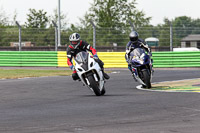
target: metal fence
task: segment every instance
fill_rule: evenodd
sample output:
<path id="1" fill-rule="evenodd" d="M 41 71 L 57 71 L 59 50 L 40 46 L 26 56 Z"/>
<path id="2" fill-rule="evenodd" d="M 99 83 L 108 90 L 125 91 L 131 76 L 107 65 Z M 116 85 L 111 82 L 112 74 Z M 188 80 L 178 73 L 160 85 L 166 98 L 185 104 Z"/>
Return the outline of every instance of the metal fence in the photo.
<path id="1" fill-rule="evenodd" d="M 91 44 L 95 43 L 97 48 L 98 47 L 102 46 L 113 47 L 121 47 L 126 45 L 129 40 L 128 36 L 131 30 L 131 27 L 111 28 L 95 28 L 95 32 L 92 26 L 91 28 L 83 29 L 66 30 L 61 31 L 61 46 L 65 46 L 69 44 L 69 42 L 68 38 L 71 33 L 76 32 L 80 33 L 82 39 L 86 41 Z M 43 29 L 39 29 L 21 28 L 21 32 L 18 31 L 20 30 L 16 27 L 17 28 L 0 28 L 0 46 L 12 46 L 16 47 L 20 43 L 19 38 L 21 39 L 22 47 L 27 44 L 24 43 L 27 42 L 31 43 L 31 47 L 38 46 L 47 46 L 56 47 L 55 42 L 56 44 L 56 32 L 54 28 Z M 154 37 L 159 39 L 159 46 L 165 46 L 169 47 L 171 42 L 172 47 L 180 47 L 181 45 L 181 39 L 191 34 L 200 34 L 200 28 L 198 27 L 190 27 L 186 28 L 182 27 L 171 27 L 171 31 L 170 32 L 170 27 L 142 27 L 136 29 L 140 36 L 140 38 L 144 39 L 150 37 Z"/>

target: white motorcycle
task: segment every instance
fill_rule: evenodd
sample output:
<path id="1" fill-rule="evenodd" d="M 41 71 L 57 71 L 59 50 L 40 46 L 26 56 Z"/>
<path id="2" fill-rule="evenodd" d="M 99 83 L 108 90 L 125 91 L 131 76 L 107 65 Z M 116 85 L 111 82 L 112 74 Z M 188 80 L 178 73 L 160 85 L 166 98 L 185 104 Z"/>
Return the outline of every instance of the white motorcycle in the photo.
<path id="1" fill-rule="evenodd" d="M 92 58 L 88 52 L 81 51 L 83 52 L 79 52 L 74 59 L 75 61 L 75 70 L 76 70 L 78 75 L 80 79 L 83 83 L 85 85 L 91 90 L 95 93 L 96 96 L 100 96 L 105 94 L 105 89 L 104 87 L 105 81 L 102 70 L 101 69 L 99 65 L 94 59 L 93 56 Z"/>

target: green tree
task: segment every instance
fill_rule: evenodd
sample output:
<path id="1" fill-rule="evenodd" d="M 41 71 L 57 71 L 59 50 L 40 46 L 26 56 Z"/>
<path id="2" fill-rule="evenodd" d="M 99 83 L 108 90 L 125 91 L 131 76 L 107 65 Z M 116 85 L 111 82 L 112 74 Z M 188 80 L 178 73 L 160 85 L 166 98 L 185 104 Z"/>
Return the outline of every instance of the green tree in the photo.
<path id="1" fill-rule="evenodd" d="M 29 12 L 31 13 L 27 14 L 28 18 L 27 17 L 27 22 L 25 22 L 25 27 L 30 28 L 46 28 L 48 23 L 48 16 L 46 16 L 47 14 L 47 12 L 45 12 L 42 10 L 37 11 L 34 9 L 29 9 Z"/>
<path id="2" fill-rule="evenodd" d="M 15 25 L 17 24 L 11 23 L 9 22 L 9 18 L 6 16 L 8 16 L 4 10 L 2 9 L 0 9 L 0 46 L 9 46 L 10 44 L 10 42 L 14 42 L 18 40 L 18 30 Z"/>
<path id="3" fill-rule="evenodd" d="M 89 23 L 90 20 L 92 20 L 100 27 L 107 27 L 114 28 L 118 27 L 125 26 L 129 25 L 129 21 L 132 21 L 136 27 L 142 26 L 148 24 L 151 18 L 149 17 L 145 17 L 145 15 L 143 12 L 136 9 L 136 0 L 130 1 L 129 3 L 129 0 L 94 0 L 94 3 L 93 3 L 91 8 L 90 8 L 88 13 L 86 13 L 85 18 L 84 20 Z"/>
<path id="4" fill-rule="evenodd" d="M 2 9 L 0 9 L 0 28 L 3 27 L 7 26 L 8 24 L 9 26 L 8 22 L 9 24 L 8 19 L 8 18 L 4 10 Z"/>
<path id="5" fill-rule="evenodd" d="M 192 24 L 194 28 L 192 32 L 192 34 L 200 34 L 200 19 L 196 19 L 192 21 Z"/>
<path id="6" fill-rule="evenodd" d="M 164 23 L 165 24 L 161 25 L 158 26 L 160 30 L 159 33 L 160 34 L 159 37 L 160 46 L 170 46 L 170 42 L 169 44 L 170 40 L 170 28 L 169 19 L 165 18 L 164 19 Z"/>
<path id="7" fill-rule="evenodd" d="M 173 39 L 173 46 L 180 46 L 181 43 L 180 42 L 182 38 L 188 36 L 190 34 L 196 34 L 200 33 L 200 29 L 196 27 L 200 26 L 200 22 L 199 19 L 194 19 L 194 21 L 191 17 L 183 16 L 179 16 L 181 17 L 176 17 L 175 19 L 171 21 L 172 25 Z M 160 34 L 158 38 L 159 38 L 160 42 L 160 46 L 169 46 L 170 38 L 170 30 L 169 19 L 165 18 L 164 21 L 164 23 L 165 24 L 161 25 L 156 26 L 160 28 L 159 34 Z"/>
<path id="8" fill-rule="evenodd" d="M 199 19 L 192 19 L 191 17 L 183 16 L 179 16 L 181 17 L 177 17 L 172 21 L 173 27 L 173 41 L 175 46 L 177 46 L 181 44 L 180 42 L 182 38 L 188 36 L 190 34 L 198 34 L 200 33 L 200 29 L 198 27 L 200 26 L 200 22 Z"/>
<path id="9" fill-rule="evenodd" d="M 192 21 L 191 17 L 183 16 L 179 16 L 181 17 L 177 17 L 173 20 L 172 24 L 173 22 L 174 31 L 178 38 L 182 38 L 188 35 L 189 34 L 191 34 L 193 29 Z"/>
<path id="10" fill-rule="evenodd" d="M 54 29 L 52 28 L 46 29 L 48 25 L 49 21 L 49 17 L 47 16 L 47 12 L 40 10 L 36 11 L 35 9 L 29 9 L 29 13 L 27 14 L 28 18 L 27 17 L 27 22 L 25 22 L 25 29 L 23 29 L 23 31 L 22 35 L 23 41 L 31 41 L 31 42 L 36 44 L 36 46 L 42 46 L 53 45 L 55 41 L 53 40 L 54 36 Z"/>
<path id="11" fill-rule="evenodd" d="M 91 27 L 90 23 L 91 19 L 95 24 L 97 27 L 97 41 L 98 45 L 112 45 L 112 43 L 118 43 L 119 45 L 123 45 L 128 41 L 128 37 L 127 37 L 131 30 L 130 28 L 129 21 L 132 21 L 137 28 L 148 24 L 151 18 L 149 17 L 145 17 L 145 15 L 143 12 L 136 9 L 136 0 L 131 1 L 127 0 L 94 0 L 92 5 L 88 12 L 85 14 L 84 19 L 81 19 L 81 24 L 82 22 L 83 27 L 88 28 L 89 26 Z M 128 26 L 129 28 L 126 27 Z"/>
<path id="12" fill-rule="evenodd" d="M 67 15 L 62 13 L 61 11 L 60 15 L 61 27 L 62 30 L 66 30 L 68 28 L 66 27 L 68 23 L 67 21 L 69 21 L 67 19 Z M 52 21 L 55 21 L 53 22 L 58 23 L 58 13 L 56 12 L 58 12 L 56 8 L 53 13 L 54 14 L 50 16 L 49 19 L 49 23 L 50 27 L 53 27 Z"/>

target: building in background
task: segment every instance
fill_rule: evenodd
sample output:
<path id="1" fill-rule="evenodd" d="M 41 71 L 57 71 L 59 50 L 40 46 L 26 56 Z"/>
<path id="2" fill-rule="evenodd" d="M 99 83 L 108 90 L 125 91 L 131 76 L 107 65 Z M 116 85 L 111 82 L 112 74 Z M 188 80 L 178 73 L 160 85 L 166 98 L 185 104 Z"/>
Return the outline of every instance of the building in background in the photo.
<path id="1" fill-rule="evenodd" d="M 157 46 L 155 47 L 159 46 L 159 39 L 154 37 L 148 37 L 150 38 L 146 38 L 145 41 L 150 47 L 153 46 Z"/>
<path id="2" fill-rule="evenodd" d="M 21 45 L 23 47 L 34 47 L 36 45 L 34 43 L 28 42 L 22 42 Z M 19 47 L 19 42 L 10 42 L 10 46 L 13 47 Z"/>
<path id="3" fill-rule="evenodd" d="M 200 48 L 200 34 L 190 34 L 192 35 L 188 35 L 188 36 L 181 39 L 181 47 L 184 48 L 189 47 L 193 47 Z"/>

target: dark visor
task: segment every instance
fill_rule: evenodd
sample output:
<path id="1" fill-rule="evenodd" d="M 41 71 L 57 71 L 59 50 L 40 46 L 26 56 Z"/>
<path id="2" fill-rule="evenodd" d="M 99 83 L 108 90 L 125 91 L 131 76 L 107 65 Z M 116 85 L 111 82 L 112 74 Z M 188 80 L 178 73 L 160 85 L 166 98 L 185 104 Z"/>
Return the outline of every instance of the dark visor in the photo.
<path id="1" fill-rule="evenodd" d="M 71 44 L 78 44 L 78 42 L 76 41 L 71 41 Z"/>

